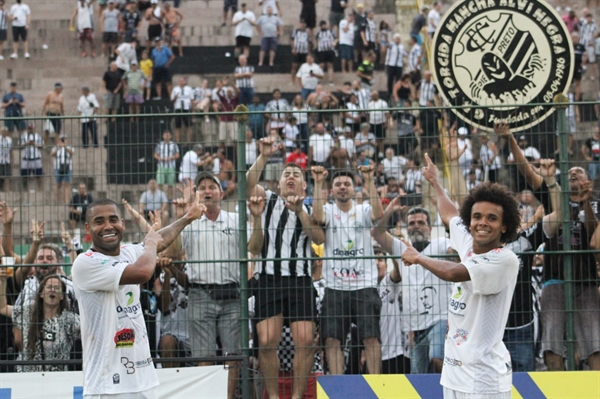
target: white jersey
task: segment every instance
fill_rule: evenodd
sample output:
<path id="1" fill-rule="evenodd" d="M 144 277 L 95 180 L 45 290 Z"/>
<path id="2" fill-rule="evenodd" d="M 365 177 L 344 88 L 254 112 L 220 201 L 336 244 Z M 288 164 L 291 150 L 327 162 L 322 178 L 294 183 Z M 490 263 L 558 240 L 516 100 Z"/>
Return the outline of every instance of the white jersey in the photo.
<path id="1" fill-rule="evenodd" d="M 168 309 L 163 309 L 161 316 L 161 336 L 167 335 L 173 335 L 180 341 L 187 343 L 189 339 L 188 316 L 187 310 L 188 302 L 188 296 L 185 289 L 178 283 L 176 278 L 172 276 L 170 279 L 170 305 Z M 165 274 L 163 270 L 159 278 L 164 288 L 164 282 Z M 186 266 L 184 266 L 183 271 L 186 272 Z M 167 294 L 165 291 L 163 295 Z"/>
<path id="2" fill-rule="evenodd" d="M 403 306 L 402 297 L 402 286 L 401 282 L 396 283 L 392 281 L 389 272 L 382 280 L 378 287 L 378 291 L 382 304 L 380 316 L 381 348 L 382 360 L 392 359 L 404 354 L 404 342 L 403 340 L 404 332 L 401 328 L 401 314 Z"/>
<path id="3" fill-rule="evenodd" d="M 354 290 L 377 287 L 377 278 L 378 274 L 375 259 L 363 259 L 363 257 L 374 257 L 372 238 L 370 232 L 372 225 L 371 215 L 372 211 L 371 205 L 367 203 L 359 204 L 353 202 L 353 206 L 348 212 L 344 212 L 335 204 L 325 204 L 324 211 L 326 220 L 323 270 L 327 288 L 339 290 Z"/>
<path id="4" fill-rule="evenodd" d="M 151 357 L 147 331 L 140 299 L 140 285 L 119 285 L 120 278 L 126 267 L 137 260 L 143 252 L 143 244 L 122 246 L 118 256 L 109 256 L 90 250 L 78 256 L 73 265 L 72 272 L 75 290 L 79 300 L 83 349 L 84 379 L 84 395 L 122 394 L 146 391 L 160 384 Z"/>
<path id="5" fill-rule="evenodd" d="M 403 331 L 420 331 L 430 327 L 439 321 L 447 319 L 448 305 L 453 284 L 440 279 L 424 268 L 418 265 L 407 266 L 402 262 L 400 271 L 402 278 L 402 325 Z M 447 254 L 450 243 L 449 239 L 441 237 L 432 241 L 421 253 L 426 256 Z M 407 246 L 398 239 L 394 238 L 393 245 L 393 256 L 401 256 Z"/>
<path id="6" fill-rule="evenodd" d="M 239 236 L 239 218 L 237 213 L 221 210 L 216 220 L 213 222 L 204 215 L 184 228 L 181 234 L 182 244 L 188 261 L 186 273 L 190 283 L 201 284 L 221 284 L 240 283 L 240 263 L 234 260 L 239 258 L 238 248 Z M 229 260 L 226 262 L 213 262 L 217 260 Z"/>
<path id="7" fill-rule="evenodd" d="M 198 154 L 194 151 L 190 150 L 183 156 L 180 167 L 179 180 L 181 183 L 186 179 L 195 179 L 198 173 L 198 168 L 199 158 Z"/>
<path id="8" fill-rule="evenodd" d="M 519 259 L 509 248 L 497 248 L 482 254 L 474 254 L 472 250 L 473 238 L 459 217 L 454 217 L 450 222 L 450 233 L 451 245 L 458 253 L 462 264 L 468 269 L 470 281 L 455 284 L 449 304 L 448 313 L 448 327 L 445 345 L 445 354 L 441 382 L 444 387 L 462 392 L 474 394 L 488 394 L 512 391 L 512 372 L 510 355 L 502 340 L 508 317 L 519 268 Z"/>

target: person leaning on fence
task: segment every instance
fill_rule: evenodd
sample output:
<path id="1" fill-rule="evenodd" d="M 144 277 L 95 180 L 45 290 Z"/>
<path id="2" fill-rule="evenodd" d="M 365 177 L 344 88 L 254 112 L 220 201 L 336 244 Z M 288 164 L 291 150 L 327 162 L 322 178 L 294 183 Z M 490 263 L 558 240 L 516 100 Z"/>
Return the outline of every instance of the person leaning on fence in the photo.
<path id="1" fill-rule="evenodd" d="M 440 374 L 444 361 L 444 342 L 446 333 L 448 304 L 452 287 L 451 283 L 444 281 L 425 268 L 419 267 L 412 267 L 402 264 L 400 272 L 402 280 L 402 323 L 403 331 L 409 333 L 410 339 L 410 372 L 418 374 L 435 372 Z M 450 240 L 444 237 L 431 239 L 432 228 L 430 214 L 426 209 L 419 207 L 412 207 L 407 214 L 407 235 L 412 245 L 422 254 L 428 256 L 437 256 L 451 253 Z M 387 230 L 388 222 L 392 214 L 403 211 L 405 207 L 401 205 L 401 196 L 392 200 L 386 209 L 382 218 L 372 230 L 373 237 L 381 245 L 384 250 L 394 256 L 401 256 L 406 247 L 401 240 L 391 235 Z"/>
<path id="2" fill-rule="evenodd" d="M 287 164 L 282 171 L 279 182 L 280 195 L 265 189 L 257 184 L 260 176 L 270 156 L 276 151 L 280 150 L 281 144 L 274 145 L 274 140 L 270 137 L 260 140 L 261 152 L 257 160 L 247 173 L 247 192 L 249 197 L 255 196 L 266 198 L 266 206 L 263 212 L 264 242 L 261 255 L 265 260 L 261 262 L 261 269 L 255 289 L 257 330 L 259 349 L 259 358 L 269 398 L 277 398 L 277 378 L 279 370 L 277 351 L 284 318 L 289 319 L 296 352 L 293 363 L 294 384 L 292 397 L 300 398 L 306 390 L 307 383 L 313 359 L 313 341 L 315 329 L 314 289 L 312 285 L 309 260 L 303 259 L 309 256 L 311 241 L 320 244 L 324 241 L 324 235 L 321 229 L 317 229 L 310 217 L 311 208 L 303 204 L 306 182 L 301 168 L 293 164 Z"/>
<path id="3" fill-rule="evenodd" d="M 443 222 L 450 230 L 451 245 L 458 253 L 461 263 L 431 258 L 422 254 L 407 241 L 401 240 L 406 247 L 401 258 L 408 265 L 420 265 L 443 280 L 455 282 L 449 307 L 447 334 L 444 351 L 444 364 L 441 380 L 445 398 L 511 398 L 512 372 L 509 353 L 502 341 L 503 332 L 506 325 L 519 267 L 518 258 L 510 249 L 503 248 L 503 244 L 515 240 L 520 223 L 520 216 L 514 195 L 505 187 L 497 184 L 485 183 L 472 190 L 458 209 L 443 188 L 438 169 L 425 153 L 426 166 L 423 170 L 424 177 L 433 186 L 437 199 L 437 207 Z"/>
<path id="4" fill-rule="evenodd" d="M 188 324 L 192 356 L 206 358 L 198 362 L 199 367 L 214 364 L 208 358 L 216 355 L 217 340 L 219 336 L 223 355 L 241 355 L 239 284 L 240 280 L 239 257 L 239 219 L 237 213 L 228 212 L 221 208 L 221 202 L 224 197 L 221 183 L 217 177 L 208 172 L 201 172 L 196 176 L 193 186 L 191 181 L 185 182 L 183 199 L 176 202 L 179 209 L 185 208 L 195 187 L 200 203 L 207 208 L 204 216 L 190 224 L 181 232 L 181 244 L 187 260 L 186 274 L 180 284 L 189 290 Z M 254 231 L 248 242 L 248 251 L 258 254 L 262 247 L 262 239 L 261 218 L 264 198 L 250 200 L 250 209 L 254 219 Z M 238 367 L 232 367 L 229 374 L 228 397 L 234 399 L 238 373 Z M 227 362 L 231 366 L 235 366 L 237 362 Z"/>
<path id="5" fill-rule="evenodd" d="M 370 229 L 383 215 L 383 206 L 377 194 L 373 177 L 374 165 L 358 167 L 363 182 L 363 186 L 371 198 L 370 203 L 356 204 L 354 200 L 355 190 L 355 177 L 352 172 L 343 170 L 335 172 L 333 176 L 331 193 L 335 200 L 335 204 L 325 204 L 326 199 L 322 197 L 322 188 L 328 173 L 322 166 L 316 166 L 310 169 L 315 184 L 313 222 L 320 227 L 325 235 L 325 254 L 324 265 L 326 288 L 322 305 L 321 336 L 324 340 L 327 362 L 330 374 L 344 374 L 344 365 L 341 345 L 348 331 L 349 320 L 358 326 L 359 340 L 364 346 L 367 367 L 369 374 L 379 374 L 381 370 L 381 335 L 379 321 L 381 309 L 381 300 L 377 292 L 378 275 L 376 263 L 368 257 L 373 257 L 373 246 Z"/>
<path id="6" fill-rule="evenodd" d="M 546 365 L 550 371 L 564 370 L 564 344 L 566 316 L 565 305 L 565 284 L 569 283 L 564 274 L 565 257 L 559 252 L 564 250 L 562 225 L 564 220 L 568 220 L 571 227 L 571 232 L 572 270 L 572 281 L 574 292 L 574 332 L 580 359 L 585 360 L 591 370 L 600 370 L 600 297 L 598 292 L 595 254 L 584 251 L 600 248 L 600 232 L 597 228 L 598 211 L 600 204 L 592 195 L 592 183 L 588 178 L 584 169 L 580 167 L 573 167 L 568 170 L 569 216 L 561 213 L 561 196 L 556 196 L 552 206 L 553 212 L 545 217 L 543 227 L 546 238 L 545 251 L 560 251 L 544 257 L 544 281 L 541 298 L 542 348 Z M 545 182 L 550 190 L 557 185 L 555 178 Z"/>
<path id="7" fill-rule="evenodd" d="M 72 268 L 73 281 L 77 294 L 80 299 L 81 331 L 83 346 L 84 397 L 90 395 L 117 395 L 131 398 L 133 393 L 144 398 L 157 398 L 155 388 L 159 383 L 151 357 L 148 334 L 141 305 L 140 286 L 151 278 L 155 271 L 157 254 L 171 244 L 185 227 L 205 213 L 205 207 L 199 202 L 199 193 L 195 198 L 185 215 L 174 223 L 157 231 L 154 224 L 140 245 L 121 245 L 124 231 L 124 221 L 116 203 L 108 199 L 102 199 L 90 204 L 87 215 L 86 229 L 92 238 L 92 247 L 76 259 Z M 96 370 L 106 370 L 102 374 Z"/>

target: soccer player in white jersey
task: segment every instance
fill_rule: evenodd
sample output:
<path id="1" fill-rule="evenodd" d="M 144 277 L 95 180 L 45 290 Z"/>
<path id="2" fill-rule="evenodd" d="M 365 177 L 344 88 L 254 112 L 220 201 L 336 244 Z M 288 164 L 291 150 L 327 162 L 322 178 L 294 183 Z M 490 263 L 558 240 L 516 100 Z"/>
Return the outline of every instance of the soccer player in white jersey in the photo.
<path id="1" fill-rule="evenodd" d="M 92 247 L 75 260 L 72 270 L 73 281 L 79 304 L 83 348 L 84 398 L 139 399 L 157 398 L 155 388 L 159 383 L 151 357 L 147 331 L 140 302 L 140 284 L 147 282 L 155 271 L 157 254 L 170 245 L 185 227 L 203 215 L 206 208 L 201 204 L 198 192 L 193 203 L 184 216 L 172 224 L 158 231 L 153 227 L 144 238 L 144 242 L 136 245 L 121 245 L 124 229 L 124 220 L 115 202 L 108 199 L 100 199 L 90 204 L 87 211 L 86 230 L 92 237 Z"/>
<path id="2" fill-rule="evenodd" d="M 437 168 L 426 154 L 425 158 L 427 165 L 423 170 L 423 175 L 435 191 L 439 213 L 444 224 L 449 227 L 451 246 L 458 252 L 460 263 L 431 258 L 420 253 L 408 242 L 403 240 L 406 249 L 401 256 L 406 265 L 420 265 L 441 279 L 455 283 L 448 309 L 448 326 L 445 344 L 444 363 L 441 380 L 445 399 L 510 399 L 512 387 L 512 372 L 510 355 L 502 340 L 507 321 L 518 273 L 519 263 L 517 256 L 503 245 L 516 239 L 520 221 L 518 206 L 513 194 L 504 186 L 493 183 L 485 183 L 472 190 L 458 209 L 445 192 Z"/>
<path id="3" fill-rule="evenodd" d="M 364 346 L 367 367 L 369 374 L 379 374 L 381 369 L 381 336 L 379 319 L 382 305 L 377 288 L 378 282 L 378 273 L 376 263 L 373 259 L 373 243 L 370 232 L 371 227 L 383 216 L 383 206 L 378 196 L 374 182 L 374 165 L 359 166 L 358 170 L 363 180 L 363 186 L 370 197 L 370 203 L 366 202 L 359 204 L 355 202 L 355 179 L 353 173 L 348 170 L 338 170 L 333 175 L 331 193 L 335 201 L 335 204 L 326 204 L 322 194 L 322 188 L 328 173 L 323 167 L 317 166 L 312 167 L 311 172 L 315 181 L 313 221 L 325 231 L 325 252 L 323 269 L 326 285 L 325 295 L 322 302 L 321 327 L 320 335 L 324 339 L 327 363 L 331 374 L 344 374 L 343 354 L 341 346 L 350 325 L 348 318 L 357 325 L 359 338 Z"/>
<path id="4" fill-rule="evenodd" d="M 441 373 L 444 355 L 443 351 L 447 324 L 447 311 L 452 287 L 451 283 L 442 280 L 425 268 L 402 265 L 400 269 L 402 290 L 402 329 L 412 335 L 410 359 L 411 365 L 411 373 L 422 374 L 432 372 Z M 450 240 L 444 237 L 439 237 L 431 240 L 431 219 L 428 211 L 420 207 L 412 207 L 407 214 L 407 234 L 411 243 L 421 254 L 429 256 L 445 255 L 453 252 L 450 246 Z M 405 249 L 404 244 L 398 239 L 392 236 L 387 230 L 388 221 L 393 213 L 401 212 L 404 208 L 401 204 L 400 197 L 396 196 L 387 207 L 381 220 L 372 230 L 372 235 L 385 251 L 395 256 L 401 256 Z"/>
<path id="5" fill-rule="evenodd" d="M 310 262 L 311 241 L 317 244 L 324 243 L 324 233 L 312 222 L 310 206 L 303 204 L 306 186 L 304 172 L 300 166 L 292 163 L 285 165 L 279 180 L 279 195 L 258 185 L 258 180 L 269 158 L 282 149 L 282 144 L 271 136 L 260 140 L 260 154 L 247 173 L 247 195 L 250 200 L 253 196 L 265 198 L 265 208 L 263 212 L 264 242 L 261 257 L 266 260 L 258 263 L 261 269 L 255 289 L 255 304 L 257 324 L 257 332 L 259 348 L 259 361 L 269 399 L 279 398 L 278 387 L 278 376 L 280 365 L 277 353 L 285 317 L 289 321 L 295 348 L 293 364 L 293 381 L 292 398 L 301 398 L 304 394 L 313 362 L 314 350 L 313 340 L 315 332 L 315 291 L 312 284 Z"/>

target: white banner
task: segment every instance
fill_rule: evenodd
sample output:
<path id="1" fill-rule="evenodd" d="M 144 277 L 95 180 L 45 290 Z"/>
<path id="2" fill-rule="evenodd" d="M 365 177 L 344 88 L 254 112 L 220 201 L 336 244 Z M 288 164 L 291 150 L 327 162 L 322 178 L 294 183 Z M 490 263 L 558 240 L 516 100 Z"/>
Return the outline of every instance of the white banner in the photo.
<path id="1" fill-rule="evenodd" d="M 0 399 L 81 399 L 83 391 L 82 385 L 83 375 L 80 371 L 74 372 L 19 373 L 1 373 L 0 378 Z M 219 399 L 227 397 L 227 383 L 228 371 L 221 366 L 198 367 L 169 369 L 157 369 L 160 384 L 157 390 L 158 398 L 168 398 L 172 399 L 187 398 Z"/>

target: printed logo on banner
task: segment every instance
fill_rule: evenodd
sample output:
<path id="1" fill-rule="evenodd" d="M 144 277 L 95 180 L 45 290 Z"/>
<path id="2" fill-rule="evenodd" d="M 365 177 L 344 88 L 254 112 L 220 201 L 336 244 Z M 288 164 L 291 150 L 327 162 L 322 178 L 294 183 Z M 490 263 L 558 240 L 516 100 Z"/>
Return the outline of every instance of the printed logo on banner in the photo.
<path id="1" fill-rule="evenodd" d="M 457 3 L 447 12 L 437 31 L 433 41 L 433 73 L 441 94 L 448 104 L 467 107 L 452 110 L 463 120 L 484 130 L 492 130 L 495 123 L 503 119 L 507 120 L 513 133 L 536 125 L 548 117 L 555 109 L 550 104 L 556 94 L 564 93 L 569 87 L 573 71 L 573 47 L 566 27 L 554 9 L 541 0 L 466 0 Z M 529 104 L 542 104 L 533 107 Z"/>

